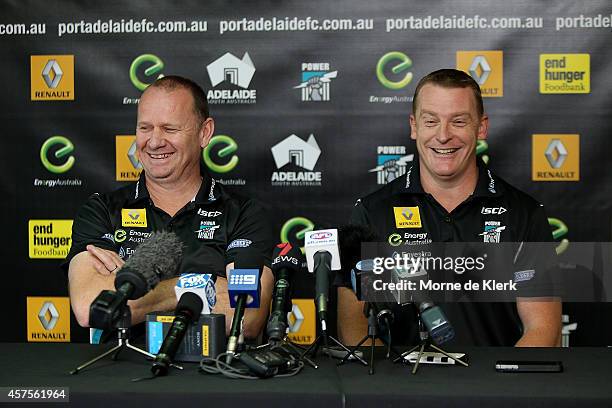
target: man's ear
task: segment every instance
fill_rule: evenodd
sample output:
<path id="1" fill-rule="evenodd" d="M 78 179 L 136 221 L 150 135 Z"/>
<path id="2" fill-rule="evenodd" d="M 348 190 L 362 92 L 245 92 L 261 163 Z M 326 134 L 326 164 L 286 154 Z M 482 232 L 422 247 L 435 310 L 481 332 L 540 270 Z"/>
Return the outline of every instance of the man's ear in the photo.
<path id="1" fill-rule="evenodd" d="M 410 123 L 411 133 L 410 135 L 411 139 L 416 140 L 417 131 L 416 130 L 417 127 L 416 120 L 415 116 L 412 114 L 410 114 L 409 121 Z"/>
<path id="2" fill-rule="evenodd" d="M 213 118 L 208 117 L 202 124 L 200 131 L 200 136 L 199 134 L 201 148 L 204 149 L 209 143 L 211 139 L 214 132 L 215 127 Z"/>
<path id="3" fill-rule="evenodd" d="M 481 140 L 485 140 L 488 136 L 489 122 L 487 114 L 483 114 L 480 120 L 480 121 L 477 134 L 477 139 Z"/>

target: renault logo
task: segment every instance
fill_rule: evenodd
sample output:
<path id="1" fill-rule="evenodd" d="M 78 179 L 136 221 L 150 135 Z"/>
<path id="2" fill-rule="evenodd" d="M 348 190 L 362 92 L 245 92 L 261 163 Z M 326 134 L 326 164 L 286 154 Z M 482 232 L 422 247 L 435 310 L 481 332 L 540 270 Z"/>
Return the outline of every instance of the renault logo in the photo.
<path id="1" fill-rule="evenodd" d="M 42 76 L 45 82 L 48 87 L 53 89 L 57 87 L 62 79 L 63 73 L 59 65 L 55 59 L 50 59 L 46 64 L 42 72 Z M 51 78 L 51 71 L 53 71 L 54 76 Z"/>
<path id="2" fill-rule="evenodd" d="M 481 86 L 485 83 L 489 76 L 491 71 L 491 67 L 485 57 L 480 54 L 473 59 L 472 63 L 469 68 L 469 74 L 475 79 L 477 83 Z"/>
<path id="3" fill-rule="evenodd" d="M 411 220 L 414 214 L 410 209 L 409 207 L 406 207 L 402 212 L 403 217 L 407 220 Z"/>
<path id="4" fill-rule="evenodd" d="M 39 321 L 46 330 L 52 330 L 56 325 L 59 318 L 59 313 L 53 303 L 48 301 L 43 304 L 38 314 Z"/>
<path id="5" fill-rule="evenodd" d="M 568 154 L 567 150 L 563 144 L 560 139 L 553 139 L 549 144 L 545 152 L 545 155 L 551 167 L 555 169 L 559 169 L 563 164 Z"/>
<path id="6" fill-rule="evenodd" d="M 288 313 L 288 318 L 289 328 L 291 333 L 295 333 L 299 331 L 304 320 L 304 315 L 300 309 L 297 305 L 293 304 L 291 312 Z"/>

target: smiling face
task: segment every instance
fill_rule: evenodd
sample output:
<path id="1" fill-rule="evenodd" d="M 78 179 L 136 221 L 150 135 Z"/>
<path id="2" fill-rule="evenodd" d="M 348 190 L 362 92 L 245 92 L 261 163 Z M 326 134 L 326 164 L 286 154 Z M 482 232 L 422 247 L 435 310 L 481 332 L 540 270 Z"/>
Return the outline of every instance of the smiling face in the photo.
<path id="1" fill-rule="evenodd" d="M 207 145 L 214 130 L 212 119 L 201 119 L 195 111 L 193 98 L 190 92 L 184 88 L 165 89 L 158 87 L 150 87 L 143 94 L 139 102 L 136 135 L 136 140 L 140 162 L 142 163 L 147 181 L 159 184 L 171 184 L 178 181 L 200 176 L 199 163 L 201 159 L 201 149 Z"/>
<path id="2" fill-rule="evenodd" d="M 451 88 L 439 86 L 431 83 L 423 86 L 419 93 L 415 114 L 410 116 L 411 138 L 415 140 L 420 160 L 421 176 L 437 182 L 438 184 L 459 181 L 466 177 L 477 176 L 475 147 L 478 139 L 485 139 L 488 131 L 488 119 L 486 115 L 479 116 L 473 90 L 467 87 L 461 88 Z"/>

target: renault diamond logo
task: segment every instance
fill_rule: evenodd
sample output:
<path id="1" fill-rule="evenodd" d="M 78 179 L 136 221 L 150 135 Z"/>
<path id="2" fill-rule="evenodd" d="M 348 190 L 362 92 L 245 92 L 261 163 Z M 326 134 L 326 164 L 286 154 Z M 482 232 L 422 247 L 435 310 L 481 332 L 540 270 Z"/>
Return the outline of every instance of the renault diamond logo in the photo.
<path id="1" fill-rule="evenodd" d="M 139 160 L 137 154 L 137 147 L 136 140 L 134 140 L 134 141 L 130 146 L 127 153 L 128 158 L 130 162 L 135 169 L 142 169 L 142 165 Z"/>
<path id="2" fill-rule="evenodd" d="M 292 334 L 299 331 L 304 321 L 304 315 L 299 307 L 293 303 L 291 312 L 288 313 L 288 317 L 289 329 Z"/>
<path id="3" fill-rule="evenodd" d="M 137 210 L 132 211 L 128 212 L 129 217 L 134 220 L 137 220 L 139 218 L 140 214 Z"/>
<path id="4" fill-rule="evenodd" d="M 553 139 L 549 144 L 545 152 L 545 155 L 551 167 L 555 169 L 559 169 L 563 164 L 568 154 L 567 150 L 563 144 L 560 139 Z"/>
<path id="5" fill-rule="evenodd" d="M 46 330 L 53 330 L 56 325 L 59 318 L 59 313 L 53 303 L 48 301 L 43 304 L 38 314 L 39 321 Z"/>
<path id="6" fill-rule="evenodd" d="M 409 207 L 406 207 L 402 212 L 402 214 L 407 221 L 411 220 L 413 216 L 413 212 L 411 211 Z"/>
<path id="7" fill-rule="evenodd" d="M 50 59 L 46 64 L 42 72 L 42 76 L 44 80 L 48 87 L 53 89 L 57 87 L 61 80 L 63 75 L 63 72 L 55 59 Z M 52 70 L 53 72 L 53 77 L 50 76 Z"/>
<path id="8" fill-rule="evenodd" d="M 481 86 L 485 83 L 489 76 L 491 72 L 491 68 L 486 58 L 482 55 L 478 55 L 473 59 L 472 63 L 469 68 L 469 74 L 475 79 L 477 83 Z"/>

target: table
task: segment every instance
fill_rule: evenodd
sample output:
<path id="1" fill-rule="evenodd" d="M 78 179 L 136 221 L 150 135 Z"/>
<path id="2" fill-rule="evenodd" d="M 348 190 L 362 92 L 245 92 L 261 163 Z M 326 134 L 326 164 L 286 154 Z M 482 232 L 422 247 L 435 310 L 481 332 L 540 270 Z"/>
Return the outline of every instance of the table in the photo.
<path id="1" fill-rule="evenodd" d="M 174 408 L 210 406 L 279 407 L 289 408 L 372 407 L 410 406 L 415 407 L 524 407 L 612 407 L 612 349 L 601 348 L 546 349 L 478 348 L 463 350 L 469 354 L 470 367 L 421 365 L 416 375 L 410 374 L 410 367 L 385 361 L 381 353 L 377 356 L 375 375 L 369 376 L 366 368 L 354 362 L 338 367 L 335 362 L 322 357 L 317 358 L 320 368 L 316 370 L 306 366 L 300 374 L 291 378 L 256 380 L 235 380 L 198 373 L 196 364 L 185 364 L 185 371 L 172 370 L 169 376 L 148 381 L 132 382 L 132 378 L 146 376 L 151 364 L 135 353 L 123 351 L 118 361 L 104 360 L 74 376 L 68 374 L 71 369 L 105 350 L 110 345 L 96 346 L 84 344 L 42 343 L 0 343 L 0 353 L 3 362 L 0 377 L 0 386 L 53 386 L 70 387 L 70 407 L 141 407 L 166 406 Z M 500 359 L 547 360 L 563 360 L 565 372 L 558 374 L 505 374 L 494 371 L 495 361 Z M 68 406 L 64 404 L 48 403 L 41 406 Z"/>

